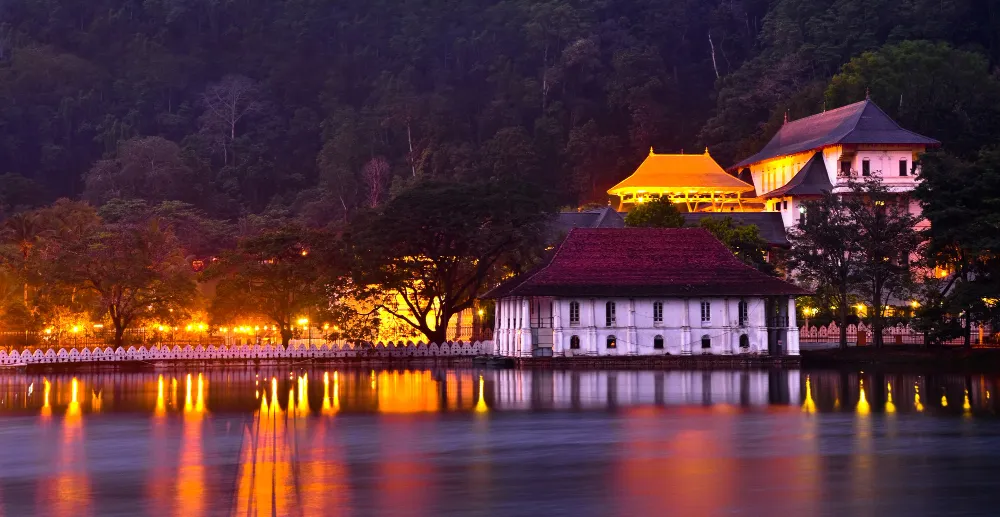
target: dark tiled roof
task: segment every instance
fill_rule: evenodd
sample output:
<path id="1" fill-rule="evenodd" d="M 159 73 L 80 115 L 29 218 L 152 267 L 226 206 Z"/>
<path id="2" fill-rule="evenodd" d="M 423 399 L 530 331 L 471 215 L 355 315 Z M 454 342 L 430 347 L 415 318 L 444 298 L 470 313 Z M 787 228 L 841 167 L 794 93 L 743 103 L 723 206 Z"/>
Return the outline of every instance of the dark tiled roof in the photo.
<path id="1" fill-rule="evenodd" d="M 560 212 L 554 222 L 555 230 L 561 231 L 565 233 L 574 228 L 621 228 L 625 226 L 624 219 L 622 215 L 609 206 L 596 210 Z"/>
<path id="2" fill-rule="evenodd" d="M 695 227 L 699 225 L 701 219 L 705 218 L 720 219 L 730 216 L 737 225 L 754 225 L 758 227 L 761 236 L 769 245 L 777 247 L 789 247 L 790 243 L 787 238 L 782 218 L 780 212 L 693 212 L 682 214 L 687 226 Z"/>
<path id="3" fill-rule="evenodd" d="M 791 179 L 786 185 L 765 194 L 765 198 L 771 198 L 789 196 L 817 196 L 831 191 L 833 187 L 829 179 L 829 175 L 821 152 L 817 152 Z"/>
<path id="4" fill-rule="evenodd" d="M 532 272 L 519 276 L 486 294 L 487 299 L 508 296 L 597 296 L 601 297 L 654 296 L 736 296 L 809 294 L 807 290 L 760 272 L 744 264 L 706 230 L 695 228 L 667 229 L 645 228 L 624 228 L 620 229 L 574 229 L 557 249 L 549 261 Z"/>
<path id="5" fill-rule="evenodd" d="M 760 152 L 736 164 L 731 168 L 739 168 L 780 156 L 784 156 L 823 148 L 831 145 L 844 144 L 908 144 L 932 146 L 941 144 L 937 141 L 902 128 L 869 99 L 825 112 L 786 123 Z"/>

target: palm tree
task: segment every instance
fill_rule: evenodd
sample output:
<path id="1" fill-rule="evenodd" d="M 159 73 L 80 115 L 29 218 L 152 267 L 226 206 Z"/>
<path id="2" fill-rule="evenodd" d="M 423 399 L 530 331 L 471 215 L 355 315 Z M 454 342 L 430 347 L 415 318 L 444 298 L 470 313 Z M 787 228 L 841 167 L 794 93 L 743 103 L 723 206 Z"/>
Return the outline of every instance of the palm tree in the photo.
<path id="1" fill-rule="evenodd" d="M 28 269 L 29 259 L 33 250 L 40 240 L 42 229 L 38 215 L 33 213 L 19 213 L 11 216 L 4 222 L 1 235 L 4 241 L 15 246 L 20 253 L 20 266 L 23 282 L 23 304 L 28 308 L 29 296 Z"/>

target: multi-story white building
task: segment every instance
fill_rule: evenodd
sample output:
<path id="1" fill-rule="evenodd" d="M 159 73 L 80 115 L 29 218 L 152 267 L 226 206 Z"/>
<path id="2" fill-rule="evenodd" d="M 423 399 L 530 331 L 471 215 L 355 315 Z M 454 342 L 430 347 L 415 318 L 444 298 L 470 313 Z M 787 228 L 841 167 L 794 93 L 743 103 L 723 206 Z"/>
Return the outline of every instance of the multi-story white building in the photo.
<path id="1" fill-rule="evenodd" d="M 760 152 L 734 165 L 730 170 L 753 182 L 757 195 L 765 200 L 765 211 L 780 212 L 786 228 L 796 226 L 805 212 L 802 203 L 826 192 L 842 193 L 847 191 L 849 177 L 878 176 L 891 191 L 895 192 L 915 216 L 920 214 L 919 204 L 909 196 L 917 184 L 919 175 L 918 158 L 927 148 L 940 145 L 938 141 L 902 128 L 870 100 L 866 100 L 786 123 Z"/>
<path id="2" fill-rule="evenodd" d="M 508 281 L 486 295 L 496 300 L 494 341 L 501 356 L 523 356 L 735 354 L 744 353 L 798 354 L 798 333 L 795 317 L 795 296 L 809 293 L 797 286 L 762 273 L 744 264 L 706 230 L 695 228 L 671 229 L 630 228 L 614 229 L 577 229 L 573 229 L 547 262 L 535 270 Z"/>

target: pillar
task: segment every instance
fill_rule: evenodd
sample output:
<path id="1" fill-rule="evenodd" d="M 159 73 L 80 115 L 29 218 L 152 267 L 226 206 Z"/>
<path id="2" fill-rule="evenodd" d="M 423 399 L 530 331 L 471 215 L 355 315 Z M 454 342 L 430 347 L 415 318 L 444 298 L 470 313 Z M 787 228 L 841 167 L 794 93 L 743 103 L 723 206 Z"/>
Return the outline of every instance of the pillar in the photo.
<path id="1" fill-rule="evenodd" d="M 635 299 L 629 299 L 628 310 L 628 318 L 626 336 L 626 349 L 628 354 L 638 354 L 638 342 L 635 312 L 636 314 Z"/>
<path id="2" fill-rule="evenodd" d="M 723 298 L 724 320 L 724 340 L 723 342 L 727 344 L 724 348 L 723 353 L 732 354 L 737 353 L 737 348 L 738 344 L 734 341 L 735 334 L 732 330 L 734 326 L 732 321 L 730 318 L 730 298 Z"/>
<path id="3" fill-rule="evenodd" d="M 530 324 L 530 299 L 526 297 L 521 297 L 521 326 L 520 330 L 521 344 L 520 356 L 533 356 L 531 331 Z"/>
<path id="4" fill-rule="evenodd" d="M 553 356 L 564 355 L 564 338 L 562 326 L 561 309 L 561 300 L 557 298 L 553 300 L 552 308 L 553 312 L 552 316 L 553 326 Z"/>
<path id="5" fill-rule="evenodd" d="M 682 299 L 683 307 L 681 346 L 681 355 L 688 355 L 692 354 L 692 339 L 690 323 L 690 300 L 686 298 Z"/>
<path id="6" fill-rule="evenodd" d="M 499 353 L 498 348 L 500 329 L 502 324 L 501 315 L 501 299 L 497 299 L 495 302 L 494 313 L 493 346 L 494 353 Z"/>
<path id="7" fill-rule="evenodd" d="M 787 343 L 787 355 L 799 355 L 799 329 L 797 325 L 795 300 L 795 296 L 789 296 L 787 304 L 788 320 Z"/>
<path id="8" fill-rule="evenodd" d="M 586 349 L 590 354 L 598 354 L 597 337 L 597 332 L 596 327 L 597 323 L 596 314 L 596 299 L 590 299 L 590 324 L 587 329 L 586 338 L 587 343 L 586 345 Z"/>

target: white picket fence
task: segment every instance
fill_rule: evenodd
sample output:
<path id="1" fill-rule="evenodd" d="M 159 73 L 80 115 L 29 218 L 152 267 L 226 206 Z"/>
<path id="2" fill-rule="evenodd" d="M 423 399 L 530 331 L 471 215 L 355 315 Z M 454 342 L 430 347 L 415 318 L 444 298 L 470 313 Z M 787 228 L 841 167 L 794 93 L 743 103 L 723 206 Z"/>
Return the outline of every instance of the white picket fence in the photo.
<path id="1" fill-rule="evenodd" d="M 308 359 L 440 357 L 471 357 L 494 354 L 492 341 L 476 342 L 459 342 L 439 344 L 409 343 L 364 345 L 338 344 L 323 345 L 291 344 L 286 348 L 276 345 L 197 346 L 162 346 L 117 348 L 47 349 L 0 351 L 0 365 L 90 362 L 198 360 Z"/>

